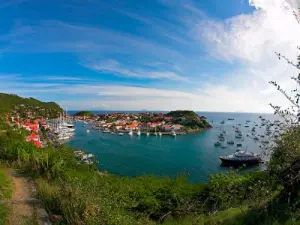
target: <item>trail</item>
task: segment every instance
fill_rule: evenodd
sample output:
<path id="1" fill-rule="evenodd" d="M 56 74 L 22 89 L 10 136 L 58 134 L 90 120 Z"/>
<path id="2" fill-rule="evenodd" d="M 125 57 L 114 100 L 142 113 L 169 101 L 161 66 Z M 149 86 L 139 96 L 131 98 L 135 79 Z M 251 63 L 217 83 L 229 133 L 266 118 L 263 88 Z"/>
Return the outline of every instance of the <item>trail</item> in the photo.
<path id="1" fill-rule="evenodd" d="M 13 191 L 12 198 L 6 201 L 7 206 L 10 208 L 11 212 L 10 216 L 9 216 L 7 224 L 10 225 L 51 225 L 46 212 L 42 206 L 41 202 L 37 198 L 37 192 L 36 187 L 32 179 L 21 174 L 11 169 L 8 169 L 7 172 L 10 177 L 11 177 L 14 188 Z"/>

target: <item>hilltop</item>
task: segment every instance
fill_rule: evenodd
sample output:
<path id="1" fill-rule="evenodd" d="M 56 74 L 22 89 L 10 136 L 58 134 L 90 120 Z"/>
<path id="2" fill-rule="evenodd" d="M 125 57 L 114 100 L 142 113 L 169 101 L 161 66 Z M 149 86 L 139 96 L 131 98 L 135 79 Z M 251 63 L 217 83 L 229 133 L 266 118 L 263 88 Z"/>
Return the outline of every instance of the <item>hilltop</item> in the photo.
<path id="1" fill-rule="evenodd" d="M 83 116 L 88 117 L 93 116 L 93 113 L 89 111 L 79 111 L 81 112 L 77 112 L 74 116 Z"/>
<path id="2" fill-rule="evenodd" d="M 183 125 L 188 131 L 199 130 L 207 129 L 213 127 L 207 122 L 205 117 L 200 116 L 194 112 L 189 110 L 178 110 L 174 111 L 171 111 L 165 115 L 173 118 L 173 123 L 175 123 Z"/>
<path id="3" fill-rule="evenodd" d="M 32 116 L 35 117 L 42 117 L 53 118 L 58 117 L 59 113 L 63 112 L 63 110 L 57 103 L 53 102 L 43 102 L 39 100 L 32 98 L 24 98 L 17 95 L 13 94 L 0 93 L 0 114 L 11 112 L 14 114 L 19 114 L 20 117 Z"/>

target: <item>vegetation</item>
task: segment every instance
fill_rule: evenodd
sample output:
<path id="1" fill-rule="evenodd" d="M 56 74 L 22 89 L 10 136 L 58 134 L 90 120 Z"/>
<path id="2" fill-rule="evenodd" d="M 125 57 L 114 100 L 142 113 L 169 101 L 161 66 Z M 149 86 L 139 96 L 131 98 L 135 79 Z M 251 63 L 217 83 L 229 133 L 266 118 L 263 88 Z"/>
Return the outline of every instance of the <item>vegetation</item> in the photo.
<path id="1" fill-rule="evenodd" d="M 9 131 L 0 135 L 0 158 L 30 174 L 37 179 L 39 195 L 48 211 L 52 214 L 62 215 L 64 223 L 69 224 L 120 224 L 125 225 L 144 224 L 192 224 L 196 222 L 196 224 L 254 224 L 254 221 L 262 221 L 261 225 L 270 220 L 266 210 L 272 212 L 276 207 L 265 208 L 264 205 L 275 204 L 283 192 L 285 187 L 274 179 L 270 171 L 252 172 L 238 174 L 234 172 L 210 176 L 209 182 L 204 184 L 188 184 L 186 176 L 179 176 L 174 180 L 170 178 L 160 178 L 153 176 L 146 176 L 134 178 L 116 176 L 109 174 L 102 175 L 92 166 L 77 164 L 71 151 L 63 146 L 56 150 L 51 146 L 45 149 L 40 149 L 31 144 L 24 141 L 25 132 Z M 278 219 L 279 211 L 274 211 L 272 218 Z M 283 221 L 288 220 L 289 216 L 284 216 Z M 287 211 L 291 214 L 296 212 Z"/>
<path id="2" fill-rule="evenodd" d="M 0 225 L 4 225 L 6 221 L 6 218 L 9 213 L 9 210 L 6 205 L 4 205 L 1 201 L 11 198 L 12 190 L 12 185 L 11 181 L 5 172 L 3 168 L 0 167 Z"/>
<path id="3" fill-rule="evenodd" d="M 173 117 L 173 123 L 175 123 L 183 125 L 186 129 L 186 131 L 197 130 L 201 130 L 211 128 L 211 126 L 203 117 L 199 117 L 195 112 L 186 110 L 178 110 L 176 111 L 172 111 L 166 114 L 166 116 L 170 116 Z"/>
<path id="4" fill-rule="evenodd" d="M 54 102 L 43 102 L 33 98 L 23 98 L 19 96 L 11 94 L 0 93 L 0 114 L 3 115 L 4 113 L 13 112 L 18 115 L 22 118 L 26 117 L 28 113 L 29 114 L 35 117 L 42 117 L 53 118 L 58 117 L 59 113 L 63 112 L 63 111 L 59 105 Z"/>
<path id="5" fill-rule="evenodd" d="M 93 116 L 93 113 L 89 111 L 79 111 L 81 112 L 77 112 L 74 116 L 82 116 L 89 117 Z"/>

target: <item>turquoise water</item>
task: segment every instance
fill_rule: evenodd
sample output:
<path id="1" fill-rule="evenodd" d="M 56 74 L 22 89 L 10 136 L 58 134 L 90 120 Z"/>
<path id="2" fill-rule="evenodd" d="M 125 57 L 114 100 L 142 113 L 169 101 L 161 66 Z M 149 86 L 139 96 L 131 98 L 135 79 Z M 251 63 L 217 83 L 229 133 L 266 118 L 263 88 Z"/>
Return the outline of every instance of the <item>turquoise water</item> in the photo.
<path id="1" fill-rule="evenodd" d="M 257 143 L 245 136 L 253 126 L 255 122 L 260 124 L 258 116 L 262 115 L 266 118 L 275 119 L 273 115 L 230 113 L 199 113 L 207 117 L 210 122 L 212 121 L 213 128 L 205 132 L 178 136 L 175 138 L 168 136 L 157 137 L 153 136 L 122 136 L 114 135 L 91 129 L 92 125 L 88 125 L 84 128 L 81 123 L 76 123 L 76 131 L 73 139 L 66 144 L 76 148 L 82 149 L 87 152 L 95 154 L 99 162 L 98 166 L 100 170 L 104 170 L 116 174 L 129 176 L 148 175 L 169 176 L 173 177 L 184 172 L 189 174 L 189 180 L 192 182 L 202 182 L 207 181 L 208 175 L 227 171 L 228 169 L 220 166 L 219 156 L 233 153 L 237 149 L 236 144 L 238 139 L 234 139 L 234 130 L 233 125 L 242 124 L 240 128 L 243 133 L 244 141 L 239 141 L 250 151 L 260 153 L 260 149 Z M 217 141 L 217 136 L 223 130 L 227 131 L 226 140 L 235 140 L 235 146 L 227 145 L 226 149 L 214 146 L 214 142 Z M 246 120 L 251 120 L 249 129 L 244 127 Z M 235 118 L 235 121 L 228 121 L 227 118 Z M 223 119 L 226 123 L 223 125 L 219 124 Z M 258 133 L 263 131 L 257 127 Z M 90 129 L 90 133 L 86 133 L 86 129 Z"/>

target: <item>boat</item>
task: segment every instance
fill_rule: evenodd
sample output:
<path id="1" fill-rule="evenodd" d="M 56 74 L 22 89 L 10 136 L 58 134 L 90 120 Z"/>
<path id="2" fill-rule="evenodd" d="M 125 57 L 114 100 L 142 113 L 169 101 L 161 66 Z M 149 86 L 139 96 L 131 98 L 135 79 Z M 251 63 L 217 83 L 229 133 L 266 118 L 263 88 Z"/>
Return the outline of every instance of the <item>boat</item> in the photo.
<path id="1" fill-rule="evenodd" d="M 121 132 L 122 133 L 118 133 L 119 136 L 123 136 L 125 134 Z"/>
<path id="2" fill-rule="evenodd" d="M 261 157 L 257 154 L 250 152 L 239 150 L 240 151 L 236 151 L 234 154 L 225 156 L 221 156 L 219 157 L 222 162 L 223 165 L 235 166 L 248 165 L 253 165 L 257 164 L 262 161 Z"/>
<path id="3" fill-rule="evenodd" d="M 231 140 L 227 142 L 228 144 L 233 145 L 235 143 L 233 142 L 235 141 Z"/>
<path id="4" fill-rule="evenodd" d="M 235 146 L 240 147 L 242 147 L 242 145 L 243 144 L 239 143 Z"/>
<path id="5" fill-rule="evenodd" d="M 222 120 L 220 124 L 225 124 L 225 123 L 224 119 L 223 122 Z"/>
<path id="6" fill-rule="evenodd" d="M 214 146 L 219 147 L 217 146 L 221 146 L 221 143 L 219 141 L 215 143 Z"/>
<path id="7" fill-rule="evenodd" d="M 104 132 L 102 133 L 109 133 L 110 131 L 106 129 L 102 131 Z"/>
<path id="8" fill-rule="evenodd" d="M 228 120 L 234 120 L 234 118 L 228 118 Z"/>
<path id="9" fill-rule="evenodd" d="M 159 136 L 162 136 L 162 134 L 163 133 L 159 132 Z"/>
<path id="10" fill-rule="evenodd" d="M 148 131 L 146 135 L 149 136 L 150 134 Z"/>
<path id="11" fill-rule="evenodd" d="M 137 135 L 140 136 L 141 134 L 140 130 L 138 130 Z"/>
<path id="12" fill-rule="evenodd" d="M 86 132 L 89 133 L 91 131 L 87 129 Z"/>
<path id="13" fill-rule="evenodd" d="M 176 132 L 173 130 L 171 134 L 173 137 L 176 137 Z"/>
<path id="14" fill-rule="evenodd" d="M 134 135 L 133 134 L 133 132 L 131 131 L 127 134 L 130 136 Z"/>

